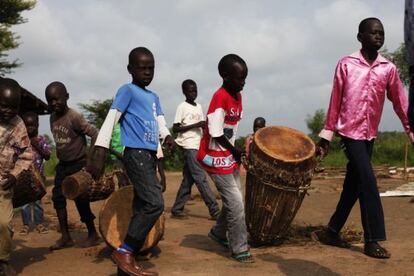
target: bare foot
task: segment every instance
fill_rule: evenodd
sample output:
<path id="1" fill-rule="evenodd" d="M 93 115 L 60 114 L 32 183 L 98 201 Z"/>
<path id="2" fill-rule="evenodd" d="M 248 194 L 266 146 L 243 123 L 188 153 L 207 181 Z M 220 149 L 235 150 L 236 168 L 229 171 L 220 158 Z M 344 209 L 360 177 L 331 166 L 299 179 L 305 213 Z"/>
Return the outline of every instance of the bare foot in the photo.
<path id="1" fill-rule="evenodd" d="M 59 250 L 64 248 L 73 247 L 74 245 L 74 244 L 73 240 L 69 237 L 70 238 L 62 238 L 58 240 L 55 244 L 49 247 L 49 249 L 53 251 L 55 250 Z"/>
<path id="2" fill-rule="evenodd" d="M 92 247 L 98 245 L 101 241 L 100 237 L 99 236 L 97 233 L 94 233 L 90 235 L 89 234 L 88 238 L 81 243 L 81 247 L 84 248 Z"/>

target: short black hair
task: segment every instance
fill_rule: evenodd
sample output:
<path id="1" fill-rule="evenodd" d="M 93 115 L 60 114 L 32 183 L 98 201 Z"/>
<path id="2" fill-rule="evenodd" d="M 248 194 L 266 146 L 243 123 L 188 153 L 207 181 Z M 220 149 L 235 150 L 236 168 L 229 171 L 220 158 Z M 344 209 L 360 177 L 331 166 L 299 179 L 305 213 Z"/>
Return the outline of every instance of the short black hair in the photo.
<path id="1" fill-rule="evenodd" d="M 29 111 L 22 114 L 22 119 L 31 117 L 35 119 L 38 123 L 39 122 L 39 118 L 38 114 L 32 111 Z"/>
<path id="2" fill-rule="evenodd" d="M 128 59 L 128 63 L 130 66 L 133 62 L 133 58 L 137 55 L 143 54 L 145 55 L 149 55 L 153 57 L 153 55 L 151 51 L 148 48 L 144 47 L 137 47 L 133 49 L 132 49 L 129 54 Z"/>
<path id="3" fill-rule="evenodd" d="M 221 77 L 223 77 L 224 72 L 229 72 L 234 63 L 239 63 L 246 67 L 247 67 L 247 65 L 245 61 L 239 56 L 235 54 L 229 54 L 224 56 L 223 56 L 219 62 L 218 66 L 218 70 Z"/>
<path id="4" fill-rule="evenodd" d="M 47 86 L 45 90 L 46 92 L 47 93 L 49 89 L 51 89 L 53 87 L 58 87 L 63 91 L 65 92 L 65 95 L 69 95 L 68 94 L 66 87 L 62 82 L 58 81 L 54 81 L 52 82 Z"/>
<path id="5" fill-rule="evenodd" d="M 258 117 L 254 119 L 254 124 L 258 123 L 259 122 L 263 122 L 265 125 L 266 121 L 263 117 Z"/>
<path id="6" fill-rule="evenodd" d="M 185 87 L 189 85 L 196 85 L 196 82 L 194 80 L 190 79 L 187 79 L 183 81 L 181 86 L 183 91 L 184 91 Z"/>
<path id="7" fill-rule="evenodd" d="M 372 17 L 368 17 L 370 18 L 366 18 L 361 21 L 358 27 L 358 33 L 364 33 L 369 23 L 373 22 L 371 21 L 376 21 L 382 24 L 382 23 L 378 18 Z"/>
<path id="8" fill-rule="evenodd" d="M 0 93 L 4 93 L 2 92 L 6 90 L 11 90 L 14 95 L 12 96 L 17 98 L 15 99 L 19 101 L 21 101 L 21 88 L 19 84 L 16 80 L 9 78 L 0 78 Z"/>

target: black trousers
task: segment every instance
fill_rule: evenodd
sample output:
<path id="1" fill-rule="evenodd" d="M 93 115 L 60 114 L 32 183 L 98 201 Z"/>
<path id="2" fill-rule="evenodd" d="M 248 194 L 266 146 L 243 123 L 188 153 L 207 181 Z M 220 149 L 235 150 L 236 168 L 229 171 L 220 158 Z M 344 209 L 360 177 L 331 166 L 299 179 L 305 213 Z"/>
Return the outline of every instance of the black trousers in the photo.
<path id="1" fill-rule="evenodd" d="M 339 233 L 346 221 L 357 199 L 359 200 L 362 224 L 364 231 L 364 236 L 365 242 L 381 241 L 386 239 L 384 217 L 381 201 L 378 190 L 376 180 L 371 163 L 372 152 L 374 144 L 374 140 L 369 141 L 365 140 L 353 140 L 342 136 L 342 142 L 345 149 L 345 153 L 348 159 L 347 169 L 342 192 L 336 210 L 330 220 L 328 226 L 334 232 Z"/>

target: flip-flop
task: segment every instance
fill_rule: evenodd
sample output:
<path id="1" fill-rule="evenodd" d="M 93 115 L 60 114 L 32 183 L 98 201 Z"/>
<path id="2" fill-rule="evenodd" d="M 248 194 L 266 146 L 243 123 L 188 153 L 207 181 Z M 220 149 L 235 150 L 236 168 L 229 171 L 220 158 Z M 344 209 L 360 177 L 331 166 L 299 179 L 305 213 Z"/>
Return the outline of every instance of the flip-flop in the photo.
<path id="1" fill-rule="evenodd" d="M 222 246 L 226 248 L 229 248 L 229 243 L 228 239 L 223 239 L 219 238 L 216 234 L 214 234 L 211 230 L 208 235 L 210 238 L 218 243 Z"/>
<path id="2" fill-rule="evenodd" d="M 377 242 L 368 242 L 370 243 L 365 243 L 364 248 L 364 254 L 371 257 L 381 259 L 386 259 L 390 258 L 391 254 L 384 248 L 380 246 Z"/>
<path id="3" fill-rule="evenodd" d="M 235 260 L 242 263 L 253 263 L 255 262 L 252 255 L 249 251 L 245 251 L 238 254 L 234 254 L 230 257 Z"/>
<path id="4" fill-rule="evenodd" d="M 73 240 L 69 240 L 65 242 L 63 242 L 60 238 L 55 244 L 49 247 L 50 250 L 53 251 L 62 249 L 72 247 L 74 246 L 74 244 Z"/>

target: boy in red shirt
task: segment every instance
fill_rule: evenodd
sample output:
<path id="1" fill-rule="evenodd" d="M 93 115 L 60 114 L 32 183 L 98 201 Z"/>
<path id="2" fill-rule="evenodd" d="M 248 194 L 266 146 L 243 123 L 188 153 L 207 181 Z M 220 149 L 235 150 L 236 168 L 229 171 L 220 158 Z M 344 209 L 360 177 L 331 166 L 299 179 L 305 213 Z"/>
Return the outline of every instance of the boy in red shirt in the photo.
<path id="1" fill-rule="evenodd" d="M 208 236 L 222 245 L 230 248 L 233 259 L 242 262 L 249 263 L 254 262 L 247 241 L 247 232 L 245 218 L 244 206 L 242 197 L 238 165 L 244 152 L 234 147 L 238 125 L 242 115 L 242 99 L 241 92 L 244 86 L 248 71 L 247 66 L 244 60 L 235 54 L 230 54 L 223 57 L 220 61 L 218 67 L 219 73 L 223 80 L 223 84 L 215 93 L 212 98 L 207 114 L 207 125 L 204 131 L 197 157 L 203 168 L 207 171 L 214 182 L 221 196 L 223 203 L 222 211 Z"/>

